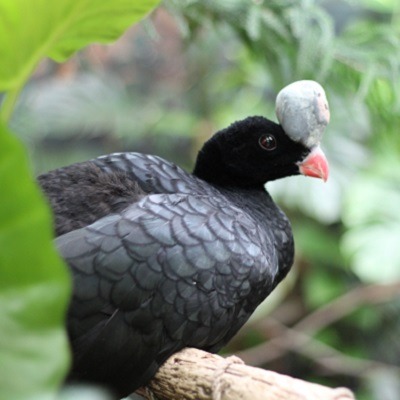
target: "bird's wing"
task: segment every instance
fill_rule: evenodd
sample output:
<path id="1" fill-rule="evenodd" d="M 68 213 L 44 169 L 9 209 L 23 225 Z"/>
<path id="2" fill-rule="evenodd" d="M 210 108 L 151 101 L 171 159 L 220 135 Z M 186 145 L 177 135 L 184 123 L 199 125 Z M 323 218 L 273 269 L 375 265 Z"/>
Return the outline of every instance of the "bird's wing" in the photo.
<path id="1" fill-rule="evenodd" d="M 226 203 L 219 199 L 202 196 L 157 194 L 148 196 L 119 213 L 106 217 L 87 227 L 66 234 L 55 240 L 60 252 L 72 269 L 74 282 L 74 293 L 69 312 L 69 330 L 76 357 L 85 357 L 84 352 L 101 351 L 105 358 L 119 351 L 134 355 L 143 366 L 152 358 L 165 358 L 169 356 L 172 348 L 194 346 L 212 349 L 223 345 L 247 319 L 258 304 L 271 290 L 278 267 L 277 255 L 268 234 L 261 232 L 257 224 L 237 208 Z"/>
<path id="2" fill-rule="evenodd" d="M 111 172 L 115 173 L 116 169 L 122 171 L 134 180 L 139 183 L 142 189 L 148 193 L 177 193 L 190 194 L 194 193 L 203 194 L 210 194 L 215 191 L 210 185 L 190 174 L 186 172 L 178 166 L 157 156 L 143 154 L 135 152 L 127 153 L 115 153 L 99 157 L 92 161 L 103 171 L 107 173 Z"/>

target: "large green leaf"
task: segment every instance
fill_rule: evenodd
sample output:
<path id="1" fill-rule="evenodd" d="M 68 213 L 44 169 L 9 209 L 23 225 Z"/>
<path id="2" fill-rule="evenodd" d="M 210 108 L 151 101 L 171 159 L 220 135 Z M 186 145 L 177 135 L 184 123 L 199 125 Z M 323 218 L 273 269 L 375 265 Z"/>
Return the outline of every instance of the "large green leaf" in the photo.
<path id="1" fill-rule="evenodd" d="M 143 17 L 157 4 L 160 0 L 0 0 L 0 91 L 9 90 L 20 86 L 25 81 L 37 64 L 43 57 L 48 56 L 57 61 L 64 61 L 76 51 L 93 42 L 108 43 L 116 39 L 131 25 Z"/>
<path id="2" fill-rule="evenodd" d="M 65 268 L 52 245 L 52 222 L 39 190 L 30 175 L 25 152 L 18 140 L 0 125 L 0 266 L 0 399 L 51 399 L 66 371 L 68 362 L 68 348 L 63 326 L 65 312 L 70 290 L 70 282 Z"/>

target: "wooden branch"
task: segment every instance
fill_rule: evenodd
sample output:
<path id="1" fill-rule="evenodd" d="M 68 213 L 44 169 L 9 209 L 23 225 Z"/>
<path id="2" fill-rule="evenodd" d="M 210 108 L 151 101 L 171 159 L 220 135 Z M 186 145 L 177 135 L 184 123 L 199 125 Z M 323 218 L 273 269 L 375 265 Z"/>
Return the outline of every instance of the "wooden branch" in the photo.
<path id="1" fill-rule="evenodd" d="M 333 389 L 313 383 L 311 383 L 273 372 L 245 365 L 242 360 L 234 356 L 225 358 L 199 350 L 191 348 L 187 348 L 170 357 L 160 369 L 148 386 L 140 394 L 150 398 L 154 395 L 158 400 L 234 400 L 238 399 L 245 400 L 348 400 L 355 399 L 354 395 L 346 388 L 339 388 Z"/>

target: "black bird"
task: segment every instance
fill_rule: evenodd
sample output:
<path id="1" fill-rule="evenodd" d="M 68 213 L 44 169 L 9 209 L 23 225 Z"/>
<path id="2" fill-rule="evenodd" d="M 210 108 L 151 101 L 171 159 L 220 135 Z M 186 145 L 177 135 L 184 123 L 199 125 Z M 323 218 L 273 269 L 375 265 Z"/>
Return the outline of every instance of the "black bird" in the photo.
<path id="1" fill-rule="evenodd" d="M 330 116 L 323 90 L 315 81 L 300 81 L 286 87 L 277 97 L 277 113 L 280 125 L 261 117 L 250 117 L 216 133 L 199 152 L 193 174 L 187 173 L 175 165 L 158 157 L 136 153 L 117 153 L 52 171 L 39 176 L 38 180 L 54 211 L 57 247 L 71 269 L 74 288 L 67 319 L 67 327 L 73 353 L 73 363 L 69 379 L 96 383 L 110 387 L 118 396 L 126 396 L 149 381 L 163 362 L 176 351 L 189 346 L 216 352 L 230 340 L 258 306 L 287 274 L 293 262 L 294 249 L 290 224 L 283 212 L 276 206 L 264 187 L 266 182 L 300 173 L 327 179 L 328 163 L 319 147 L 320 138 Z"/>

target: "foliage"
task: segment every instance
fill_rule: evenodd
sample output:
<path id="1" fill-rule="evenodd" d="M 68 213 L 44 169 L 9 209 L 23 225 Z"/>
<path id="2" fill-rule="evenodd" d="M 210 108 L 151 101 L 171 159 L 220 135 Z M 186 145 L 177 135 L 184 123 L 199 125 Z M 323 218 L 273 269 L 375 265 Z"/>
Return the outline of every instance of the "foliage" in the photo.
<path id="1" fill-rule="evenodd" d="M 3 22 L 0 26 L 0 45 L 2 62 L 0 66 L 0 91 L 9 90 L 10 104 L 6 101 L 2 107 L 2 117 L 5 122 L 9 119 L 15 97 L 43 57 L 48 56 L 57 61 L 64 61 L 76 51 L 93 42 L 107 43 L 116 39 L 133 23 L 141 18 L 158 3 L 158 0 L 148 0 L 143 2 L 122 0 L 116 1 L 104 1 L 100 3 L 94 0 L 61 0 L 54 2 L 46 0 L 37 0 L 28 3 L 24 0 L 1 0 L 0 5 L 0 14 Z"/>
<path id="2" fill-rule="evenodd" d="M 400 162 L 398 154 L 388 151 L 384 159 L 378 158 L 374 164 L 371 172 L 361 175 L 353 185 L 351 197 L 347 199 L 347 203 L 343 217 L 348 230 L 343 239 L 343 251 L 351 257 L 354 270 L 363 280 L 373 282 L 392 282 L 400 279 L 400 249 L 398 245 L 399 237 L 400 216 L 397 210 L 400 200 Z"/>
<path id="3" fill-rule="evenodd" d="M 0 186 L 8 189 L 2 191 L 0 213 L 0 292 L 2 309 L 0 320 L 0 398 L 19 399 L 33 398 L 44 399 L 51 398 L 66 371 L 69 354 L 65 332 L 63 327 L 65 310 L 69 295 L 69 277 L 51 242 L 52 236 L 51 219 L 42 197 L 34 183 L 27 164 L 25 152 L 19 141 L 2 126 L 0 130 Z"/>
<path id="4" fill-rule="evenodd" d="M 131 24 L 141 18 L 156 5 L 157 0 L 137 1 L 106 1 L 100 2 L 76 0 L 53 1 L 37 0 L 28 2 L 21 0 L 0 0 L 0 53 L 2 61 L 0 67 L 0 90 L 8 90 L 0 111 L 0 185 L 2 189 L 0 215 L 0 294 L 2 309 L 0 320 L 0 398 L 21 399 L 52 399 L 66 373 L 69 355 L 64 325 L 65 312 L 69 297 L 69 277 L 52 244 L 52 227 L 50 213 L 31 175 L 23 147 L 5 126 L 12 112 L 19 92 L 40 60 L 47 55 L 58 61 L 64 60 L 77 50 L 94 41 L 108 42 L 117 38 Z"/>

